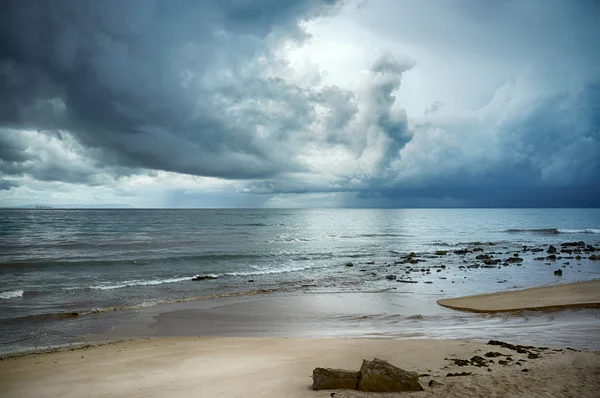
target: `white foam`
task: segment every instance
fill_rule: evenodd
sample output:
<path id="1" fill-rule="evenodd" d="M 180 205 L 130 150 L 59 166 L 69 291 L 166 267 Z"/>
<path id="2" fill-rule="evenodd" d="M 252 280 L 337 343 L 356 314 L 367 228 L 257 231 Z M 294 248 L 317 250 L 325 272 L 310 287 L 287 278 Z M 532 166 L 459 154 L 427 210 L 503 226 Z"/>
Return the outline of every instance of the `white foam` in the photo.
<path id="1" fill-rule="evenodd" d="M 0 299 L 4 299 L 19 298 L 23 296 L 24 292 L 23 290 L 14 290 L 16 291 L 11 291 L 1 292 L 0 295 Z"/>
<path id="2" fill-rule="evenodd" d="M 276 274 L 292 272 L 297 272 L 312 269 L 322 268 L 326 268 L 328 266 L 313 267 L 309 266 L 307 267 L 294 267 L 278 269 L 273 269 L 263 270 L 244 272 L 231 272 L 223 274 L 223 276 L 244 276 L 265 275 Z"/>
<path id="3" fill-rule="evenodd" d="M 172 278 L 157 280 L 134 280 L 124 281 L 120 283 L 114 284 L 108 284 L 83 287 L 96 290 L 110 290 L 122 288 L 126 287 L 139 286 L 145 286 L 165 284 L 170 283 L 174 283 L 186 281 L 192 279 L 188 277 L 180 277 L 176 278 Z"/>

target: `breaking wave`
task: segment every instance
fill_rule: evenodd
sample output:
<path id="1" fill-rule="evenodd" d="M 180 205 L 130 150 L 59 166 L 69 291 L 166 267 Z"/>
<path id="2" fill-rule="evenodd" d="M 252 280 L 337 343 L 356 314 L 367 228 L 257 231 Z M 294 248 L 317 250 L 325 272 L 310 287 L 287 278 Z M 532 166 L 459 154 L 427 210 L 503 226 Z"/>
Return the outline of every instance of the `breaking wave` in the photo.
<path id="1" fill-rule="evenodd" d="M 16 291 L 11 291 L 1 292 L 0 295 L 0 299 L 4 299 L 19 298 L 23 297 L 24 291 L 22 290 L 14 290 Z"/>
<path id="2" fill-rule="evenodd" d="M 595 229 L 591 228 L 587 229 L 567 229 L 549 228 L 544 229 L 508 229 L 503 232 L 510 233 L 523 233 L 523 232 L 527 233 L 550 234 L 600 234 L 600 229 Z"/>

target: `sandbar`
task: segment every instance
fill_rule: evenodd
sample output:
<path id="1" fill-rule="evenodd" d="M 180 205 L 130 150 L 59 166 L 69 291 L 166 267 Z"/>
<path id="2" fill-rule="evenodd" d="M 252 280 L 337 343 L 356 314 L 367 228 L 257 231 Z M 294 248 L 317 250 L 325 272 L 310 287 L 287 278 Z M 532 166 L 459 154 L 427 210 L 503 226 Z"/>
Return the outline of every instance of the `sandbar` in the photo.
<path id="1" fill-rule="evenodd" d="M 522 311 L 527 310 L 554 310 L 580 308 L 600 308 L 600 280 L 548 286 L 478 295 L 438 300 L 437 303 L 442 306 L 458 310 L 486 313 Z"/>

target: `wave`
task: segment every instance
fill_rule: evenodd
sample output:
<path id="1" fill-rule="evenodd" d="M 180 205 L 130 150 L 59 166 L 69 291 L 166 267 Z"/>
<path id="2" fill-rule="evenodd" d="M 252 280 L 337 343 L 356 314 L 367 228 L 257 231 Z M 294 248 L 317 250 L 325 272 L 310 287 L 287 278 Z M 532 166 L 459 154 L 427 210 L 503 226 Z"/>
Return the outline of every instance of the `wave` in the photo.
<path id="1" fill-rule="evenodd" d="M 179 277 L 175 278 L 160 279 L 148 280 L 131 280 L 127 281 L 119 282 L 112 284 L 108 283 L 104 284 L 88 286 L 72 287 L 64 289 L 66 290 L 110 290 L 128 287 L 139 286 L 148 286 L 164 284 L 181 282 L 186 281 L 191 281 L 192 277 Z"/>
<path id="2" fill-rule="evenodd" d="M 400 234 L 390 233 L 369 233 L 367 234 L 358 234 L 357 237 L 413 237 L 413 235 Z"/>
<path id="3" fill-rule="evenodd" d="M 600 229 L 596 229 L 590 228 L 592 229 L 558 229 L 558 232 L 564 234 L 600 234 Z"/>
<path id="4" fill-rule="evenodd" d="M 4 299 L 19 298 L 23 297 L 24 291 L 22 290 L 14 290 L 16 291 L 11 291 L 1 292 L 0 295 L 0 299 Z"/>
<path id="5" fill-rule="evenodd" d="M 166 279 L 140 280 L 133 280 L 111 283 L 103 283 L 97 285 L 70 287 L 63 289 L 68 291 L 77 290 L 111 290 L 129 287 L 142 286 L 149 286 L 173 283 L 192 281 L 194 278 L 203 277 L 208 280 L 226 277 L 241 277 L 263 275 L 268 275 L 303 271 L 311 269 L 326 268 L 327 266 L 307 266 L 303 267 L 291 267 L 279 269 L 268 269 L 247 271 L 229 272 L 218 274 L 199 274 L 192 276 L 168 278 Z"/>
<path id="6" fill-rule="evenodd" d="M 595 229 L 591 228 L 587 229 L 570 229 L 548 228 L 543 229 L 508 229 L 503 232 L 510 233 L 527 233 L 550 234 L 600 234 L 600 229 Z"/>
<path id="7" fill-rule="evenodd" d="M 281 269 L 276 269 L 262 270 L 243 272 L 230 272 L 217 275 L 217 277 L 222 276 L 248 276 L 263 275 L 267 275 L 285 273 L 298 272 L 306 270 L 313 269 L 327 268 L 329 266 L 320 266 L 316 267 L 312 266 L 308 266 L 304 267 L 293 267 Z"/>
<path id="8" fill-rule="evenodd" d="M 266 227 L 270 225 L 263 223 L 226 223 L 225 226 L 234 226 L 253 227 Z"/>

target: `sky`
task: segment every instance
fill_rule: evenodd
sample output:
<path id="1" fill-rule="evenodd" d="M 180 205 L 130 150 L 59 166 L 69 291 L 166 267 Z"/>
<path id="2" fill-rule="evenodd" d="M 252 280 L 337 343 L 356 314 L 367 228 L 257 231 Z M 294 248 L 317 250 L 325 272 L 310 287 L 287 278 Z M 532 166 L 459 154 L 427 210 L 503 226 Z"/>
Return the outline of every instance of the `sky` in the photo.
<path id="1" fill-rule="evenodd" d="M 127 0 L 7 0 L 0 3 L 0 206 L 89 204 L 121 204 L 136 207 L 285 207 L 600 207 L 600 0 L 369 0 Z"/>

